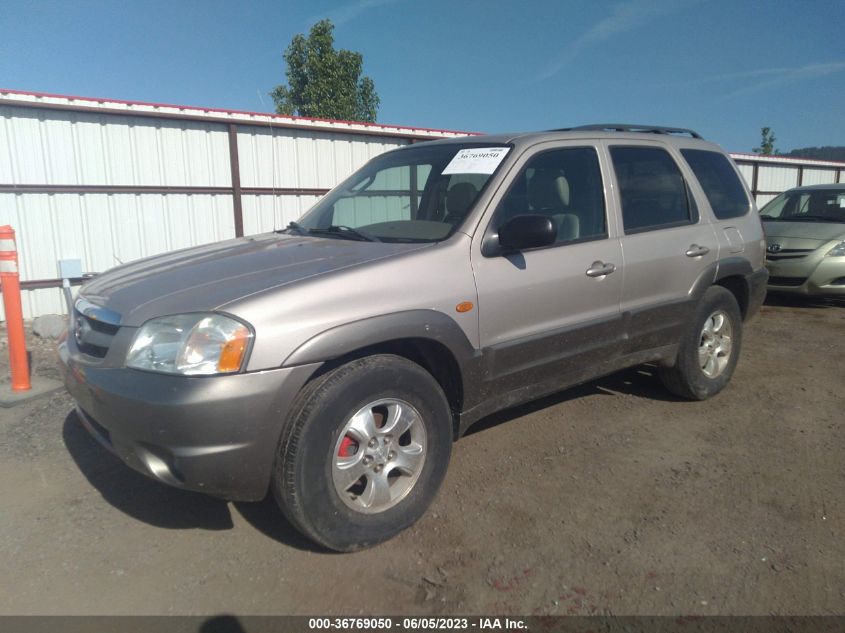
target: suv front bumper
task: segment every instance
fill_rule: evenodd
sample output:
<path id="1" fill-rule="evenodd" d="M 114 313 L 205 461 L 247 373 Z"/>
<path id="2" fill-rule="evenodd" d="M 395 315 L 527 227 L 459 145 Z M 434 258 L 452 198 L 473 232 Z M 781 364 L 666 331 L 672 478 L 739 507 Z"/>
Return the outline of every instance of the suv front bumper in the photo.
<path id="1" fill-rule="evenodd" d="M 70 339 L 59 346 L 59 353 L 65 386 L 77 403 L 77 413 L 82 424 L 99 442 L 133 468 L 155 479 L 180 488 L 202 492 L 232 500 L 251 501 L 263 499 L 267 492 L 281 429 L 291 402 L 318 365 L 311 365 L 232 375 L 194 377 L 159 374 L 126 368 L 100 367 L 86 360 Z"/>

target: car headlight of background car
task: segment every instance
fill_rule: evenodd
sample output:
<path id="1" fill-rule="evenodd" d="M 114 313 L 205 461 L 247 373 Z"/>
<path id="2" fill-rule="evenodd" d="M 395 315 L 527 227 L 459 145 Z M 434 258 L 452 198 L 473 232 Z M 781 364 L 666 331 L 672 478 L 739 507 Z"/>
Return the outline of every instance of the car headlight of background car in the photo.
<path id="1" fill-rule="evenodd" d="M 826 256 L 837 257 L 845 256 L 845 241 L 842 241 L 835 245 L 832 249 L 826 253 Z"/>
<path id="2" fill-rule="evenodd" d="M 167 373 L 189 375 L 207 375 L 238 372 L 242 366 L 252 335 L 250 328 L 236 320 L 222 315 L 205 313 L 167 316 L 148 320 L 139 330 L 127 355 L 126 365 L 132 368 Z"/>

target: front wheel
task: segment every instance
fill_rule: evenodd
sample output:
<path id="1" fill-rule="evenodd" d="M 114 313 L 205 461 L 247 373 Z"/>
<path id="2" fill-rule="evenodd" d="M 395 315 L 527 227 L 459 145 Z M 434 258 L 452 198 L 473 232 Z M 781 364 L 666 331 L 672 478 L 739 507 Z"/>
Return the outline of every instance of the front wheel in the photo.
<path id="1" fill-rule="evenodd" d="M 690 326 L 681 339 L 675 366 L 661 369 L 661 377 L 666 387 L 674 394 L 687 399 L 703 400 L 713 396 L 722 390 L 731 379 L 739 357 L 742 334 L 742 321 L 739 306 L 733 294 L 722 286 L 711 286 L 705 293 L 697 308 Z"/>
<path id="2" fill-rule="evenodd" d="M 420 518 L 432 501 L 445 474 L 451 454 L 452 418 L 449 404 L 437 381 L 419 365 L 398 356 L 377 355 L 352 361 L 317 378 L 303 389 L 292 408 L 280 441 L 272 487 L 281 508 L 294 525 L 310 538 L 328 548 L 340 551 L 356 550 L 387 540 L 408 527 Z"/>

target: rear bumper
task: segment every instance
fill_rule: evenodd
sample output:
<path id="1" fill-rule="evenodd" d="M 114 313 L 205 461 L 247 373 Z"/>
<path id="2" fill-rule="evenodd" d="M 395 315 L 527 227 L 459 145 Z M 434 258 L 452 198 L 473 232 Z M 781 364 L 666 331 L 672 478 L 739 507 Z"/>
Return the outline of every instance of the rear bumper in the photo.
<path id="1" fill-rule="evenodd" d="M 259 500 L 266 495 L 282 425 L 294 397 L 317 367 L 313 365 L 226 376 L 189 377 L 158 374 L 130 369 L 98 367 L 85 361 L 69 341 L 58 348 L 65 386 L 77 403 L 77 411 L 82 424 L 97 440 L 131 467 L 155 479 L 180 488 L 202 492 L 232 500 Z"/>
<path id="2" fill-rule="evenodd" d="M 748 301 L 745 317 L 746 320 L 750 319 L 757 314 L 765 299 L 767 288 L 767 282 L 769 277 L 769 273 L 765 267 L 759 270 L 750 274 L 746 278 L 749 292 Z"/>

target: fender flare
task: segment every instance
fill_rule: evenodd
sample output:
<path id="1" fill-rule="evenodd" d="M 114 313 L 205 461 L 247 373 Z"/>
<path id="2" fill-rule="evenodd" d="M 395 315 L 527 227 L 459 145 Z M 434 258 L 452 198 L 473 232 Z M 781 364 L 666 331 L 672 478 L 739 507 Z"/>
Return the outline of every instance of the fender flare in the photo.
<path id="1" fill-rule="evenodd" d="M 435 310 L 418 309 L 371 317 L 343 324 L 324 331 L 310 338 L 288 355 L 281 366 L 295 366 L 329 361 L 365 347 L 402 339 L 427 339 L 441 344 L 452 353 L 463 373 L 467 366 L 478 353 L 456 321 L 443 313 Z"/>
<path id="2" fill-rule="evenodd" d="M 690 290 L 689 295 L 691 299 L 697 302 L 704 294 L 708 288 L 716 283 L 720 280 L 732 276 L 739 276 L 743 278 L 747 287 L 748 281 L 748 276 L 753 273 L 753 269 L 749 261 L 741 257 L 729 257 L 710 264 L 698 277 Z"/>

